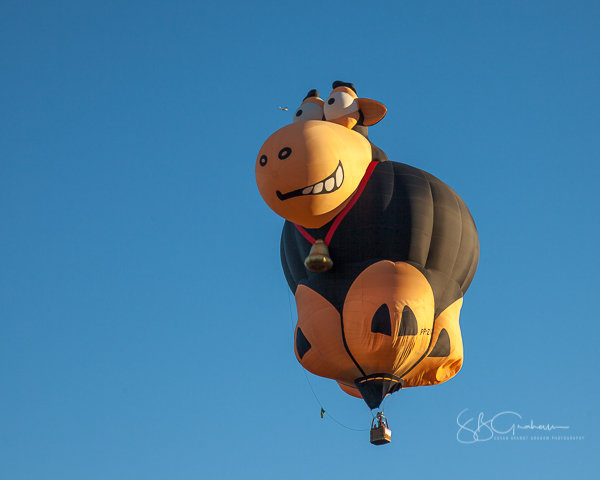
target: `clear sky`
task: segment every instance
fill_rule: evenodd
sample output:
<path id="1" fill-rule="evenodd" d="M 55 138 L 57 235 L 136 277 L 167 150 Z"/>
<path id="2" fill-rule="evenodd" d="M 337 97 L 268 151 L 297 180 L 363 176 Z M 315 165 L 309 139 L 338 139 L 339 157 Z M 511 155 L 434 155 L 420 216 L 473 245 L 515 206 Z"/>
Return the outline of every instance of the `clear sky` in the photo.
<path id="1" fill-rule="evenodd" d="M 36 2 L 4 0 L 0 14 L 0 476 L 7 480 L 263 478 L 593 478 L 599 469 L 598 313 L 595 308 L 599 290 L 600 4 L 594 1 L 344 1 L 303 2 L 179 1 Z M 394 442 L 381 448 L 369 445 L 367 429 L 371 413 L 363 403 L 342 393 L 334 382 L 304 374 L 292 351 L 295 309 L 278 260 L 282 221 L 263 203 L 254 182 L 254 161 L 264 139 L 287 122 L 310 88 L 327 96 L 335 79 L 355 83 L 360 96 L 376 99 L 389 108 L 384 121 L 369 130 L 371 139 L 392 159 L 426 170 L 449 184 L 467 203 L 479 228 L 481 261 L 460 316 L 466 358 L 460 374 L 444 385 L 404 390 L 387 401 Z M 460 444 L 456 417 L 466 408 L 463 420 L 512 411 L 521 415 L 520 424 L 568 426 L 551 434 L 578 436 L 582 440 L 497 440 Z M 319 401 L 329 414 L 321 420 Z"/>

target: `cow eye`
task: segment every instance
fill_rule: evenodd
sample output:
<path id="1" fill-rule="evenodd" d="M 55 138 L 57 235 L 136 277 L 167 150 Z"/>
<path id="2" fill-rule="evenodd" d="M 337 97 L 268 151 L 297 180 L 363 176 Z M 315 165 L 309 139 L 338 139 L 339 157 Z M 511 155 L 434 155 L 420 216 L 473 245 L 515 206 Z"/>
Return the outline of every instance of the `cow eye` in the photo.
<path id="1" fill-rule="evenodd" d="M 324 112 L 326 120 L 332 120 L 357 111 L 358 109 L 358 105 L 354 97 L 345 92 L 335 92 L 330 95 L 330 97 L 325 101 Z"/>
<path id="2" fill-rule="evenodd" d="M 322 107 L 314 103 L 308 102 L 301 105 L 296 111 L 293 118 L 293 123 L 300 122 L 310 120 L 323 120 L 323 111 Z"/>

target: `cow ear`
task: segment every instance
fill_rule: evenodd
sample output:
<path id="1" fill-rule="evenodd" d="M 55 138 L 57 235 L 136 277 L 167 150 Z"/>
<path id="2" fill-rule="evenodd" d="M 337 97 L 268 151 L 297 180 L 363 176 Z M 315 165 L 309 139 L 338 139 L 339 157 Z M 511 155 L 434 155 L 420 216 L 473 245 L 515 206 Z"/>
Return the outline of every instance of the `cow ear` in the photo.
<path id="1" fill-rule="evenodd" d="M 362 113 L 364 118 L 363 125 L 368 126 L 374 125 L 384 118 L 383 117 L 387 114 L 387 109 L 384 105 L 377 101 L 365 98 L 358 98 L 356 100 Z"/>

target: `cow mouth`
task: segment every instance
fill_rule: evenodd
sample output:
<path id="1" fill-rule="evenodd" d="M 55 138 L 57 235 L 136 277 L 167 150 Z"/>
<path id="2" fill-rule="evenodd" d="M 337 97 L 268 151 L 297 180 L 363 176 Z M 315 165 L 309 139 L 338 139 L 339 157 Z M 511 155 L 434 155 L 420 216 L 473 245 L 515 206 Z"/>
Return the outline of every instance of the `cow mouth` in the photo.
<path id="1" fill-rule="evenodd" d="M 328 194 L 336 191 L 342 186 L 344 179 L 344 173 L 341 160 L 334 172 L 326 178 L 312 185 L 308 186 L 283 194 L 278 189 L 276 192 L 277 196 L 281 201 L 300 196 L 317 195 Z"/>

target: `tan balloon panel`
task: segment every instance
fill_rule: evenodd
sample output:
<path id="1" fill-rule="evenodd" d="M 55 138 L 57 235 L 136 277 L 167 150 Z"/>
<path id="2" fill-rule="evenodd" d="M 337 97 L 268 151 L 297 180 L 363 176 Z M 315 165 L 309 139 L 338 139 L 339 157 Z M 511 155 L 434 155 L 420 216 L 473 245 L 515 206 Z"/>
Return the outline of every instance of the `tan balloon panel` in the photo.
<path id="1" fill-rule="evenodd" d="M 318 228 L 332 219 L 343 207 L 357 188 L 372 158 L 371 146 L 367 139 L 358 133 L 329 122 L 310 120 L 289 125 L 277 131 L 263 144 L 257 157 L 255 169 L 256 180 L 261 196 L 270 208 L 285 219 L 309 228 Z M 313 186 L 335 174 L 340 162 L 343 169 L 343 181 L 337 190 L 328 193 L 300 195 L 281 200 L 276 192 L 284 195 Z M 286 148 L 292 151 L 284 160 L 279 158 L 281 152 Z M 260 165 L 264 155 L 267 159 L 266 164 Z"/>
<path id="2" fill-rule="evenodd" d="M 349 395 L 360 399 L 364 399 L 360 393 L 356 387 L 345 384 L 341 382 L 338 382 L 338 384 L 343 391 Z"/>
<path id="3" fill-rule="evenodd" d="M 298 313 L 298 321 L 295 336 L 295 351 L 297 359 L 305 369 L 316 375 L 337 380 L 352 385 L 355 379 L 362 375 L 346 351 L 344 345 L 341 328 L 341 320 L 338 311 L 323 297 L 308 287 L 300 285 L 296 292 L 296 301 Z M 301 356 L 298 351 L 298 337 L 300 330 L 311 346 Z"/>
<path id="4" fill-rule="evenodd" d="M 350 352 L 367 375 L 382 372 L 387 372 L 399 376 L 417 361 L 426 351 L 430 342 L 430 336 L 433 325 L 435 306 L 433 292 L 428 282 L 419 270 L 408 264 L 400 262 L 381 261 L 365 269 L 352 284 L 346 298 L 343 311 L 345 336 Z M 377 310 L 385 304 L 389 312 L 391 324 L 391 335 L 372 332 L 372 321 Z M 417 323 L 416 334 L 406 335 L 399 335 L 403 311 L 408 306 L 413 313 Z"/>
<path id="5" fill-rule="evenodd" d="M 436 319 L 431 343 L 426 356 L 423 360 L 404 376 L 404 388 L 439 384 L 448 380 L 457 374 L 463 364 L 463 345 L 459 322 L 460 311 L 463 303 L 463 298 L 460 298 L 440 314 Z M 436 347 L 440 350 L 438 343 L 441 334 L 445 329 L 444 348 L 448 348 L 447 355 L 441 356 L 434 356 Z"/>

